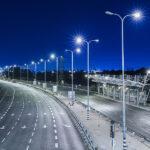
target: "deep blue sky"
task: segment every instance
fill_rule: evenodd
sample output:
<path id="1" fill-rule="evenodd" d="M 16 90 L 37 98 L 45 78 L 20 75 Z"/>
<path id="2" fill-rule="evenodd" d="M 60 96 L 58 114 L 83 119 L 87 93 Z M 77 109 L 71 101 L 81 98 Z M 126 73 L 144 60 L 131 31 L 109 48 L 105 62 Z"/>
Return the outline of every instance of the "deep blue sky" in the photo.
<path id="1" fill-rule="evenodd" d="M 144 17 L 141 22 L 136 22 L 131 19 L 126 20 L 125 27 L 125 53 L 126 69 L 142 67 L 150 67 L 150 4 L 150 0 L 46 0 L 48 1 L 42 0 L 18 0 L 20 1 L 12 0 L 0 1 L 0 65 L 22 64 L 30 62 L 32 60 L 37 60 L 41 58 L 48 58 L 50 53 L 54 52 L 65 57 L 65 65 L 68 69 L 70 60 L 69 54 L 64 53 L 64 49 L 74 49 L 73 36 L 80 33 L 84 35 L 87 39 L 99 38 L 101 43 L 92 45 L 90 53 L 91 53 L 90 61 L 91 59 L 91 69 L 119 69 L 121 65 L 121 57 L 120 24 L 119 20 L 117 18 L 105 15 L 105 10 L 110 10 L 124 15 L 133 12 L 131 11 L 138 8 L 143 11 Z M 75 57 L 75 69 L 81 69 L 86 67 L 86 50 L 84 46 L 81 54 Z"/>

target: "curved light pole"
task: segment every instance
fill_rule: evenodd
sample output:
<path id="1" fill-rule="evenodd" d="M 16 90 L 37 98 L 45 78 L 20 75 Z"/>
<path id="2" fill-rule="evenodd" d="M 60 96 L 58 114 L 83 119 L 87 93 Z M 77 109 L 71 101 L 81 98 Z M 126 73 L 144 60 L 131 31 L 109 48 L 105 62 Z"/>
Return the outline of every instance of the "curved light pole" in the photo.
<path id="1" fill-rule="evenodd" d="M 73 97 L 74 99 L 73 95 L 74 87 L 74 51 L 66 49 L 65 51 L 68 52 L 72 53 L 71 54 L 71 68 L 72 76 L 71 74 L 72 80 L 72 103 L 74 101 Z M 77 51 L 75 52 L 80 53 L 81 50 L 79 48 L 75 50 Z"/>
<path id="2" fill-rule="evenodd" d="M 94 42 L 98 43 L 99 41 L 99 39 L 95 39 L 93 40 L 87 41 L 80 36 L 77 36 L 79 37 L 75 37 L 77 38 L 75 39 L 77 44 L 81 44 L 80 45 L 84 43 L 87 45 L 87 98 L 88 96 L 87 101 L 87 120 L 89 120 L 89 113 L 90 109 L 89 98 L 90 91 L 89 90 L 89 71 L 90 73 L 89 65 L 90 59 L 89 61 L 90 52 L 89 54 L 90 48 L 90 44 Z"/>
<path id="3" fill-rule="evenodd" d="M 117 16 L 121 21 L 121 39 L 122 43 L 121 41 L 122 45 L 121 43 L 122 47 L 122 74 L 123 90 L 123 112 L 122 110 L 123 114 L 123 150 L 126 150 L 127 149 L 126 138 L 126 110 L 125 95 L 125 80 L 124 82 L 125 69 L 124 64 L 125 66 L 124 55 L 124 23 L 125 19 L 127 19 L 129 17 L 133 17 L 137 20 L 141 18 L 141 13 L 138 11 L 135 12 L 131 14 L 123 16 L 123 18 L 120 14 L 109 12 L 111 11 L 106 11 L 105 14 L 112 16 Z"/>

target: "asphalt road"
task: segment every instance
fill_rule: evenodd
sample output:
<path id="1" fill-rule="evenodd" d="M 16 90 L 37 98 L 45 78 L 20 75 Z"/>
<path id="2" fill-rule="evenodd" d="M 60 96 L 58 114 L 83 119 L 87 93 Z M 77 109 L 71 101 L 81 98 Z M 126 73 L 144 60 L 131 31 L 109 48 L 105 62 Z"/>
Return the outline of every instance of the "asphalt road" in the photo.
<path id="1" fill-rule="evenodd" d="M 128 129 L 129 129 L 133 131 L 139 135 L 145 138 L 150 141 L 150 111 L 149 111 L 139 108 L 130 105 L 126 105 L 126 111 L 127 125 Z M 116 121 L 122 123 L 122 103 L 104 98 L 92 93 L 90 95 L 90 106 L 94 108 L 102 113 L 111 119 Z M 76 96 L 77 100 L 81 101 L 82 103 L 87 104 L 87 100 L 86 91 L 78 91 L 80 90 L 76 91 Z M 59 92 L 60 90 L 63 95 L 67 96 L 67 92 L 69 88 L 65 87 L 59 87 Z"/>
<path id="2" fill-rule="evenodd" d="M 82 150 L 86 149 L 83 144 L 81 139 L 72 122 L 64 109 L 55 101 L 53 97 L 48 96 L 41 91 L 15 83 L 9 83 L 5 81 L 0 81 L 0 150 L 53 150 L 57 149 L 62 150 Z"/>

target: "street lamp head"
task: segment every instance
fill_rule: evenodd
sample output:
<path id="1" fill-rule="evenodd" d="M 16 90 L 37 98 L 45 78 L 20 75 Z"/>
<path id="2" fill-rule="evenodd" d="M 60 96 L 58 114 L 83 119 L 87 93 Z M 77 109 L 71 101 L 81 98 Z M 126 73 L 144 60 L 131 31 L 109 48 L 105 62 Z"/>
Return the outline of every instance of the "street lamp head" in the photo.
<path id="1" fill-rule="evenodd" d="M 149 71 L 148 69 L 147 74 L 150 74 L 150 70 Z"/>
<path id="2" fill-rule="evenodd" d="M 40 58 L 40 62 L 43 62 L 45 60 L 41 59 Z"/>
<path id="3" fill-rule="evenodd" d="M 138 20 L 141 19 L 142 15 L 141 11 L 135 11 L 132 15 L 134 19 Z"/>
<path id="4" fill-rule="evenodd" d="M 99 41 L 99 39 L 92 40 L 95 42 L 98 43 Z"/>
<path id="5" fill-rule="evenodd" d="M 33 61 L 30 63 L 33 65 L 36 63 Z"/>
<path id="6" fill-rule="evenodd" d="M 56 57 L 55 54 L 51 54 L 50 57 L 53 61 Z"/>
<path id="7" fill-rule="evenodd" d="M 81 36 L 77 36 L 75 39 L 75 41 L 76 43 L 81 45 L 84 41 L 83 37 Z"/>
<path id="8" fill-rule="evenodd" d="M 109 11 L 105 11 L 105 14 L 109 15 L 113 15 L 115 14 Z"/>
<path id="9" fill-rule="evenodd" d="M 79 48 L 77 48 L 76 51 L 77 53 L 81 53 L 81 49 Z"/>
<path id="10" fill-rule="evenodd" d="M 16 67 L 16 65 L 13 66 Z"/>

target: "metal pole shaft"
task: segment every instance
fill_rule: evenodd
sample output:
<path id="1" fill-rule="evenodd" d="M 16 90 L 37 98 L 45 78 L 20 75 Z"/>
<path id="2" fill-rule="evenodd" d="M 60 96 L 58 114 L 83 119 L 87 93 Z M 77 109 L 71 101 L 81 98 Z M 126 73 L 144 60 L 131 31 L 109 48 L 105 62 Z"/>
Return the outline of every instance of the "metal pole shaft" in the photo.
<path id="1" fill-rule="evenodd" d="M 37 64 L 35 62 L 35 82 L 37 79 L 36 80 L 37 77 Z"/>
<path id="2" fill-rule="evenodd" d="M 29 69 L 27 64 L 27 81 L 28 83 L 29 73 Z"/>
<path id="3" fill-rule="evenodd" d="M 124 76 L 125 72 L 124 69 L 125 71 L 124 63 L 125 65 L 124 58 L 124 19 L 122 19 L 121 24 L 122 28 L 121 26 L 122 30 L 121 28 L 122 32 L 122 74 L 123 88 L 123 150 L 126 150 L 127 149 L 126 140 L 126 109 L 125 94 L 125 85 Z"/>
<path id="4" fill-rule="evenodd" d="M 8 68 L 8 80 L 9 78 L 9 66 Z"/>
<path id="5" fill-rule="evenodd" d="M 56 83 L 58 87 L 58 57 L 56 57 Z"/>
<path id="6" fill-rule="evenodd" d="M 21 66 L 20 68 L 20 81 L 21 79 Z"/>
<path id="7" fill-rule="evenodd" d="M 47 78 L 46 74 L 47 76 L 46 71 L 47 73 L 47 66 L 46 61 L 45 59 L 44 66 L 45 72 L 44 79 L 46 84 L 47 79 L 45 78 Z"/>
<path id="8" fill-rule="evenodd" d="M 14 66 L 13 68 L 13 80 L 14 78 Z"/>
<path id="9" fill-rule="evenodd" d="M 73 90 L 74 85 L 73 80 L 74 82 L 74 72 L 73 74 L 74 68 L 74 62 L 73 58 L 74 60 L 73 55 L 73 51 L 71 51 L 72 59 L 72 102 L 73 100 L 73 92 L 74 88 Z"/>
<path id="10" fill-rule="evenodd" d="M 90 109 L 89 104 L 89 47 L 90 43 L 87 42 L 87 120 L 89 120 L 89 113 Z"/>

